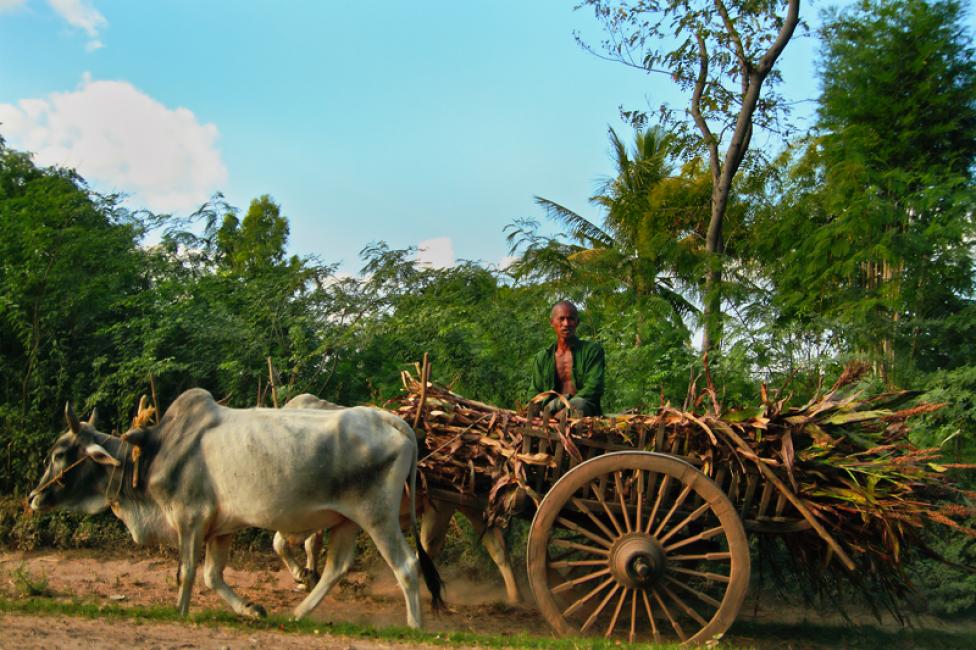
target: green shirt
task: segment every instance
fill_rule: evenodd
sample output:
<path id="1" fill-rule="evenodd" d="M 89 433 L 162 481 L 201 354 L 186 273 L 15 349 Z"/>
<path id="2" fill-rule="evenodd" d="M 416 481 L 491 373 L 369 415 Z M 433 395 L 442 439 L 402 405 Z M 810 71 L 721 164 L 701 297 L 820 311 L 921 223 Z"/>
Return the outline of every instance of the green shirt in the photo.
<path id="1" fill-rule="evenodd" d="M 570 344 L 573 355 L 573 380 L 577 390 L 575 397 L 583 398 L 595 404 L 598 413 L 602 413 L 601 400 L 604 388 L 605 361 L 603 347 L 598 343 L 575 338 Z M 542 392 L 558 389 L 555 366 L 555 356 L 556 342 L 534 356 L 532 379 L 533 396 Z"/>

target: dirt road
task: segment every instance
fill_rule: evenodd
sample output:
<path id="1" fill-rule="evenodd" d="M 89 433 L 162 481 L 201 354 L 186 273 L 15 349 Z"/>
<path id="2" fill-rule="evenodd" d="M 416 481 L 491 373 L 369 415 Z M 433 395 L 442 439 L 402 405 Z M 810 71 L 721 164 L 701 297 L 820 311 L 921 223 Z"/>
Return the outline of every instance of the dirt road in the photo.
<path id="1" fill-rule="evenodd" d="M 281 633 L 276 631 L 130 619 L 89 619 L 77 617 L 0 614 L 0 650 L 73 647 L 96 648 L 303 648 L 307 647 L 372 649 L 423 646 L 359 638 L 344 638 L 331 635 L 330 624 L 352 623 L 379 628 L 405 625 L 403 598 L 389 569 L 381 565 L 371 572 L 353 571 L 328 595 L 310 617 L 322 625 L 321 635 Z M 126 607 L 173 606 L 176 597 L 175 558 L 139 551 L 112 554 L 88 551 L 25 553 L 0 552 L 0 595 L 9 599 L 22 597 L 28 579 L 36 587 L 46 587 L 50 598 Z M 897 625 L 881 625 L 862 634 L 863 642 L 842 619 L 800 607 L 787 607 L 777 601 L 758 609 L 750 601 L 726 640 L 735 645 L 763 648 L 875 647 L 881 643 L 890 648 L 917 647 L 921 637 L 924 647 L 959 647 L 957 639 L 971 640 L 976 632 L 976 623 L 959 625 L 957 631 L 971 636 L 938 638 L 924 635 L 904 636 Z M 452 611 L 434 617 L 429 610 L 429 598 L 424 591 L 425 629 L 436 632 L 465 632 L 507 636 L 519 634 L 551 639 L 547 624 L 530 604 L 514 607 L 504 604 L 504 590 L 500 582 L 474 582 L 448 567 L 442 569 L 448 585 L 447 598 Z M 270 613 L 285 617 L 304 596 L 274 556 L 234 558 L 224 577 L 244 597 L 265 606 Z M 226 605 L 198 579 L 190 611 L 227 611 Z M 944 630 L 942 622 L 922 622 L 925 629 Z M 857 622 L 876 625 L 864 616 Z"/>
<path id="2" fill-rule="evenodd" d="M 86 601 L 122 606 L 173 606 L 176 596 L 175 559 L 136 552 L 122 556 L 81 551 L 31 553 L 0 553 L 0 595 L 13 598 L 23 594 L 25 578 L 46 585 L 53 599 L 81 598 Z M 267 635 L 275 638 L 272 647 L 293 648 L 305 647 L 366 648 L 386 648 L 395 646 L 361 639 L 345 640 L 332 639 L 324 646 L 319 639 L 268 632 L 253 633 L 237 630 L 192 626 L 193 633 L 187 634 L 187 625 L 176 623 L 133 623 L 129 621 L 102 622 L 75 618 L 10 615 L 0 615 L 3 621 L 0 648 L 67 647 L 106 648 L 120 646 L 168 648 L 217 647 L 241 648 L 266 647 Z M 499 584 L 474 583 L 446 569 L 450 611 L 434 617 L 429 608 L 429 598 L 424 594 L 425 629 L 436 631 L 467 631 L 485 634 L 547 634 L 548 628 L 531 606 L 510 607 L 504 604 L 504 588 Z M 405 626 L 405 610 L 402 595 L 389 569 L 380 566 L 375 572 L 352 571 L 321 603 L 310 618 L 323 624 L 323 635 L 327 634 L 329 622 L 346 622 L 378 627 Z M 241 568 L 227 568 L 225 578 L 242 596 L 265 607 L 272 614 L 287 616 L 305 595 L 273 557 L 246 560 Z M 190 611 L 227 610 L 226 604 L 205 586 L 198 575 Z"/>

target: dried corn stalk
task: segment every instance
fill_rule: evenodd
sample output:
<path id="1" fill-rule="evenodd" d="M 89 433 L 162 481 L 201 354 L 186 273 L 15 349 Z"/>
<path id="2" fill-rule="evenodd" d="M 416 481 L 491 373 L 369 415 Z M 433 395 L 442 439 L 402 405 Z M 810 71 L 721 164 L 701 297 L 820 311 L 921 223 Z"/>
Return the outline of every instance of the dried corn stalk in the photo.
<path id="1" fill-rule="evenodd" d="M 812 529 L 783 536 L 813 574 L 822 567 L 855 569 L 846 573 L 855 578 L 865 570 L 876 576 L 890 595 L 902 595 L 906 585 L 900 570 L 906 550 L 922 546 L 921 531 L 933 522 L 976 537 L 966 522 L 976 511 L 968 502 L 973 496 L 952 487 L 947 471 L 962 466 L 939 463 L 937 449 L 917 449 L 908 439 L 907 418 L 937 409 L 939 404 L 896 410 L 914 394 L 899 392 L 866 398 L 857 393 L 845 394 L 841 391 L 858 379 L 863 370 L 850 367 L 830 390 L 799 407 L 786 408 L 785 400 L 771 400 L 762 389 L 763 403 L 754 410 L 721 412 L 713 389 L 691 402 L 699 405 L 710 395 L 711 412 L 690 412 L 663 405 L 656 413 L 573 419 L 558 424 L 464 398 L 439 385 L 428 383 L 425 392 L 413 375 L 403 373 L 405 394 L 394 409 L 426 432 L 426 448 L 419 466 L 429 486 L 487 498 L 486 518 L 489 524 L 505 525 L 525 496 L 538 503 L 556 470 L 582 458 L 579 449 L 619 448 L 656 450 L 688 457 L 724 488 L 745 518 L 769 522 L 807 519 Z M 762 500 L 746 487 L 758 477 L 775 487 Z M 548 433 L 553 445 L 532 444 L 533 434 Z"/>

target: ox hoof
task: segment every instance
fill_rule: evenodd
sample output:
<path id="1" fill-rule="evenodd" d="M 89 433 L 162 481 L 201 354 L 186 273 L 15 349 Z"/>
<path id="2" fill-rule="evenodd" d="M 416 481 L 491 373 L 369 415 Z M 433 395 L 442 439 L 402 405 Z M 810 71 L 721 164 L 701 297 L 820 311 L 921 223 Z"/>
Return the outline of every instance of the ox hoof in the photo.
<path id="1" fill-rule="evenodd" d="M 302 570 L 299 582 L 303 587 L 305 591 L 311 591 L 320 580 L 320 575 L 317 571 L 308 569 L 307 568 Z"/>
<path id="2" fill-rule="evenodd" d="M 244 605 L 243 614 L 246 616 L 253 618 L 267 618 L 267 612 L 265 608 L 259 604 L 249 602 Z"/>

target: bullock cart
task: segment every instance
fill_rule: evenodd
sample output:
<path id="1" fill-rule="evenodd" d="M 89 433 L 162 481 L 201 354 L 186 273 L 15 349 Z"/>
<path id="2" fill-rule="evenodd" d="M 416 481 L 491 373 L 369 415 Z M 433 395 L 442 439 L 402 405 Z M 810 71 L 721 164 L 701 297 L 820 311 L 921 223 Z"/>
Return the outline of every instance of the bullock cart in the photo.
<path id="1" fill-rule="evenodd" d="M 749 533 L 785 533 L 809 529 L 811 525 L 781 491 L 782 481 L 773 481 L 756 470 L 732 473 L 723 468 L 703 469 L 703 459 L 683 453 L 681 439 L 667 440 L 664 426 L 627 445 L 559 434 L 564 421 L 522 427 L 522 455 L 550 455 L 552 463 L 526 465 L 526 483 L 540 498 L 538 507 L 523 489 L 515 492 L 517 503 L 513 515 L 531 519 L 526 555 L 529 584 L 539 611 L 554 630 L 563 635 L 602 633 L 609 637 L 620 636 L 629 640 L 678 641 L 696 644 L 721 636 L 733 624 L 745 597 L 750 578 Z M 431 486 L 430 499 L 489 510 L 488 495 L 467 493 Z"/>
<path id="2" fill-rule="evenodd" d="M 795 461 L 808 447 L 824 458 L 820 448 L 839 448 L 838 427 L 852 421 L 893 442 L 870 452 L 906 471 L 933 456 L 917 456 L 900 427 L 904 418 L 920 410 L 878 411 L 829 393 L 799 409 L 783 409 L 783 402 L 764 399 L 764 408 L 748 417 L 720 416 L 717 402 L 709 415 L 663 406 L 654 414 L 572 419 L 545 419 L 532 411 L 522 414 L 468 400 L 428 381 L 426 365 L 417 379 L 404 372 L 405 396 L 396 410 L 427 437 L 420 464 L 430 499 L 483 510 L 488 525 L 505 525 L 511 516 L 531 520 L 526 551 L 528 581 L 537 607 L 553 630 L 562 635 L 601 635 L 622 640 L 702 644 L 722 636 L 733 623 L 743 603 L 750 580 L 750 535 L 775 535 L 798 540 L 816 550 L 799 561 L 853 575 L 857 565 L 844 549 L 855 549 L 860 562 L 891 556 L 880 544 L 910 545 L 909 532 L 877 533 L 886 526 L 884 511 L 835 518 L 825 499 L 818 502 Z M 919 469 L 917 485 L 929 480 L 928 470 Z"/>

